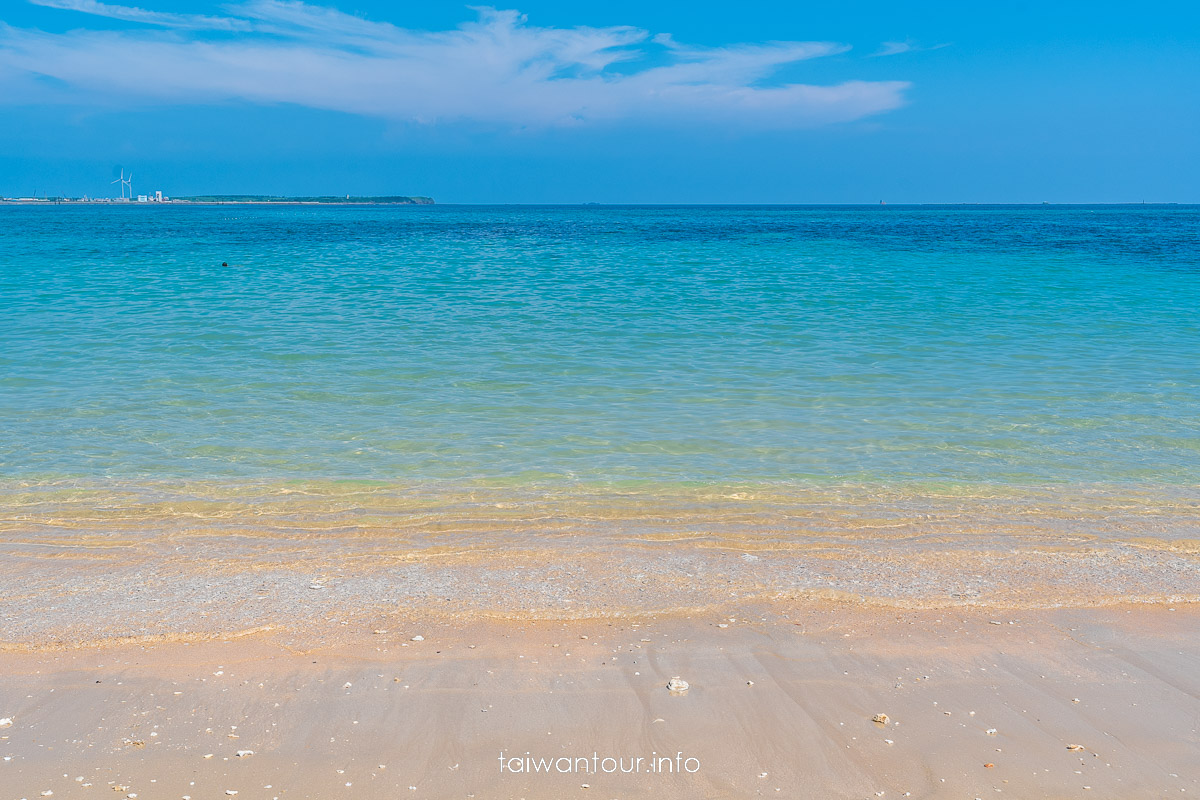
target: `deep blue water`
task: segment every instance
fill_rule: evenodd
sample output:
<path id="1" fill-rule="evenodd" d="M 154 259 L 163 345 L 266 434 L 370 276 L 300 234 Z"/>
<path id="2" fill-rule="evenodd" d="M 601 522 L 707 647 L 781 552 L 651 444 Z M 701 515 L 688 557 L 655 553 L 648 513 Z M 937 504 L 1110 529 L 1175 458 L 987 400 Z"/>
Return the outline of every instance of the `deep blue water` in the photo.
<path id="1" fill-rule="evenodd" d="M 823 483 L 972 482 L 1012 484 L 1095 482 L 1186 484 L 1200 480 L 1200 207 L 140 207 L 0 206 L 0 474 L 5 480 L 108 479 L 348 479 L 537 483 Z"/>

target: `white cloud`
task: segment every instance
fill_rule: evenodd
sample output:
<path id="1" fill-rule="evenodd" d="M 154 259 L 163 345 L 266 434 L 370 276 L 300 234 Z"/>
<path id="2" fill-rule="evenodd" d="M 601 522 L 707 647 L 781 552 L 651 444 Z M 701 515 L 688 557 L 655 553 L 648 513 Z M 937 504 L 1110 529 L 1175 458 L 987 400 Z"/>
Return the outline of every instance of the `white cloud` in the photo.
<path id="1" fill-rule="evenodd" d="M 940 49 L 950 45 L 945 43 L 929 46 L 920 46 L 908 40 L 902 42 L 896 41 L 888 41 L 882 43 L 880 49 L 871 55 L 874 57 L 883 57 L 912 52 L 920 52 Z"/>
<path id="2" fill-rule="evenodd" d="M 744 128 L 799 127 L 857 119 L 901 106 L 907 82 L 852 80 L 830 86 L 770 82 L 781 66 L 846 51 L 845 46 L 824 42 L 774 42 L 711 48 L 689 47 L 630 26 L 547 28 L 531 26 L 520 13 L 479 7 L 477 19 L 448 31 L 415 31 L 300 2 L 284 0 L 247 0 L 220 17 L 166 13 L 87 0 L 33 0 L 36 4 L 139 24 L 122 30 L 79 29 L 57 34 L 0 25 L 0 103 L 4 102 L 4 74 L 50 78 L 76 102 L 212 103 L 219 102 L 288 103 L 355 114 L 429 123 L 462 120 L 523 128 L 630 120 L 653 124 L 705 123 Z"/>
<path id="3" fill-rule="evenodd" d="M 228 30 L 246 30 L 249 26 L 242 20 L 227 18 L 157 12 L 134 7 L 120 6 L 92 0 L 28 0 L 35 5 L 64 10 L 75 11 L 119 20 L 167 27 L 201 29 Z"/>
<path id="4" fill-rule="evenodd" d="M 883 42 L 879 50 L 872 55 L 879 56 L 886 56 L 895 55 L 907 52 L 913 49 L 913 45 L 907 42 Z"/>

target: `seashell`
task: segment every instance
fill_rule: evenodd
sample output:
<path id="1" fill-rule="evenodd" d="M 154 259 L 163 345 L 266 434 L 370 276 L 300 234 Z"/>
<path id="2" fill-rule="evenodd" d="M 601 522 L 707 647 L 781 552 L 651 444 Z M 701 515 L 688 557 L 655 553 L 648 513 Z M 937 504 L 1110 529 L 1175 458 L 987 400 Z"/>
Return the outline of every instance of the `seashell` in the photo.
<path id="1" fill-rule="evenodd" d="M 416 635 L 412 637 L 411 636 L 411 641 L 417 642 L 424 641 L 424 637 L 421 635 Z"/>
<path id="2" fill-rule="evenodd" d="M 251 750 L 238 750 L 235 755 L 239 758 L 243 758 L 251 756 L 255 754 L 255 751 Z"/>
<path id="3" fill-rule="evenodd" d="M 986 731 L 986 734 L 990 736 L 994 736 L 998 733 L 997 729 L 993 728 L 991 728 Z"/>
<path id="4" fill-rule="evenodd" d="M 1072 751 L 1083 751 L 1086 749 L 1084 746 L 1076 744 L 1068 744 L 1066 747 L 1067 750 Z"/>
<path id="5" fill-rule="evenodd" d="M 674 694 L 679 694 L 686 693 L 690 687 L 689 683 L 678 676 L 674 676 L 668 681 L 667 688 Z"/>
<path id="6" fill-rule="evenodd" d="M 878 713 L 872 717 L 872 721 L 879 724 L 883 725 L 887 725 L 890 721 L 890 717 L 885 713 Z"/>
<path id="7" fill-rule="evenodd" d="M 9 717 L 4 718 L 0 718 L 0 728 L 5 728 L 10 727 L 13 723 L 13 718 Z"/>

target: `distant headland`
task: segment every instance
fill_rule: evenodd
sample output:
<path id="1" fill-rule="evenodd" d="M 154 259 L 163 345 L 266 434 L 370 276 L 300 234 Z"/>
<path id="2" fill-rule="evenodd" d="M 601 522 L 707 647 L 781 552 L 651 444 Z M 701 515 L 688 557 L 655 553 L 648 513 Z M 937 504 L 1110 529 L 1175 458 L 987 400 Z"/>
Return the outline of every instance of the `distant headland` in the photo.
<path id="1" fill-rule="evenodd" d="M 194 203 L 242 203 L 265 204 L 333 204 L 409 205 L 431 205 L 435 202 L 431 197 L 417 196 L 300 196 L 295 197 L 255 195 L 203 195 L 175 198 L 176 201 Z"/>
<path id="2" fill-rule="evenodd" d="M 0 198 L 1 203 L 56 204 L 68 203 L 75 204 L 238 204 L 277 205 L 433 205 L 434 199 L 423 196 L 283 196 L 259 195 L 207 195 L 176 197 L 166 197 L 160 191 L 152 195 L 141 195 L 117 198 L 91 198 L 86 196 L 78 198 L 48 196 L 44 197 L 26 197 Z"/>

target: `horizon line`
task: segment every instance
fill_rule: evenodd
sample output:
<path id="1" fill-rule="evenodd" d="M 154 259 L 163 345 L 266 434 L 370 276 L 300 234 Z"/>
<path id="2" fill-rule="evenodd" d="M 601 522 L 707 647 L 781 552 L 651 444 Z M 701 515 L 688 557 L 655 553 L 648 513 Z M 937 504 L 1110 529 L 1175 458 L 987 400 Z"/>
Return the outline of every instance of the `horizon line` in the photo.
<path id="1" fill-rule="evenodd" d="M 371 205 L 484 207 L 493 206 L 564 207 L 872 207 L 967 206 L 1018 207 L 1057 206 L 1187 206 L 1200 205 L 1200 201 L 1007 201 L 947 201 L 901 202 L 877 201 L 845 202 L 814 201 L 794 202 L 701 202 L 573 201 L 569 202 L 537 201 L 499 201 L 410 203 L 384 202 L 385 198 L 404 197 L 431 199 L 428 195 L 365 195 L 342 201 L 333 200 L 318 202 L 309 199 L 316 197 L 340 197 L 340 195 L 227 195 L 228 200 L 197 200 L 191 198 L 221 196 L 217 195 L 189 195 L 172 197 L 163 201 L 131 202 L 126 197 L 123 202 L 115 198 L 56 195 L 56 196 L 0 196 L 0 205 L 38 205 L 76 203 L 83 205 L 148 206 L 171 205 L 273 205 L 296 204 L 306 200 L 305 205 Z M 239 196 L 272 198 L 268 200 L 237 200 Z"/>

